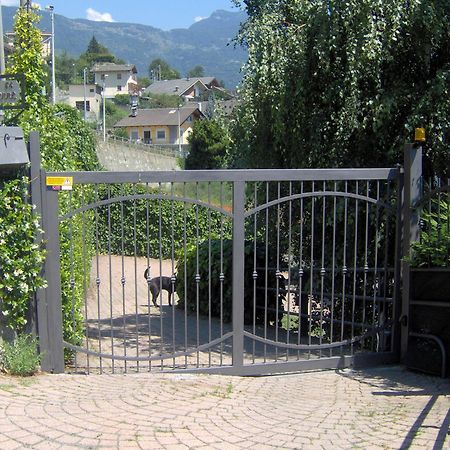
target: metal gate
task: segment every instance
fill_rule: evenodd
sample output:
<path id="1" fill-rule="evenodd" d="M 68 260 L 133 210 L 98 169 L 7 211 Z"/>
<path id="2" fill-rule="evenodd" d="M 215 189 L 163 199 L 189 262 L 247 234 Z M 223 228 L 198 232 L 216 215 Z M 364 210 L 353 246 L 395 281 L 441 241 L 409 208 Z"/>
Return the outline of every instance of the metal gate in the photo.
<path id="1" fill-rule="evenodd" d="M 34 189 L 42 193 L 42 213 L 47 253 L 45 271 L 48 287 L 38 295 L 38 318 L 40 345 L 44 354 L 43 369 L 56 372 L 70 370 L 86 372 L 194 371 L 249 375 L 397 361 L 399 336 L 397 326 L 399 291 L 399 196 L 402 180 L 400 169 L 254 170 L 95 173 L 81 172 L 59 173 L 41 171 Z M 154 291 L 162 291 L 153 303 Z"/>

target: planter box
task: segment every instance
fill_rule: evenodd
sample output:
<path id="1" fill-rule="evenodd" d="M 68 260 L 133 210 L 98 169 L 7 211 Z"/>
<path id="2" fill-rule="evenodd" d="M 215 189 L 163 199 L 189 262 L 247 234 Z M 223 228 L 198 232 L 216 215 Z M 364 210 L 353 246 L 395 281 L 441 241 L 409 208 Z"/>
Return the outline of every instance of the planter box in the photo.
<path id="1" fill-rule="evenodd" d="M 440 268 L 412 268 L 410 272 L 410 301 L 409 330 L 413 333 L 434 335 L 443 342 L 446 352 L 447 377 L 449 373 L 450 357 L 450 269 Z M 425 338 L 415 337 L 409 337 L 406 363 L 408 367 L 432 374 L 441 375 L 442 353 L 436 342 Z"/>
<path id="2" fill-rule="evenodd" d="M 411 300 L 424 301 L 431 301 L 448 302 L 450 307 L 450 268 L 411 268 L 410 275 L 410 292 Z"/>

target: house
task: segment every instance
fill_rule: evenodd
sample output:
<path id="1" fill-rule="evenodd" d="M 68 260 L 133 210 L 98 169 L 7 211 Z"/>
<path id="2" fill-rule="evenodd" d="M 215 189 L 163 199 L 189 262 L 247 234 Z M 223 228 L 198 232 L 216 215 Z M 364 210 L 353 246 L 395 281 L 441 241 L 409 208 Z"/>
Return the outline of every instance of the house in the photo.
<path id="1" fill-rule="evenodd" d="M 187 144 L 187 138 L 192 131 L 193 124 L 196 120 L 200 120 L 204 116 L 197 106 L 185 106 L 180 108 L 168 108 L 142 109 L 137 112 L 136 116 L 130 116 L 122 119 L 115 124 L 113 128 L 123 128 L 126 130 L 130 140 L 139 141 L 160 145 L 175 144 Z"/>
<path id="2" fill-rule="evenodd" d="M 102 102 L 101 91 L 101 87 L 93 84 L 87 84 L 85 90 L 84 85 L 69 85 L 68 96 L 64 102 L 84 113 L 84 97 L 86 93 L 86 105 L 87 119 L 95 121 L 99 119 L 100 110 Z"/>
<path id="3" fill-rule="evenodd" d="M 94 83 L 102 87 L 105 86 L 105 98 L 113 98 L 118 94 L 133 94 L 139 90 L 137 79 L 137 71 L 136 66 L 129 64 L 101 63 L 96 63 L 91 71 L 94 73 Z"/>
<path id="4" fill-rule="evenodd" d="M 41 54 L 42 58 L 45 59 L 50 58 L 51 54 L 51 44 L 52 34 L 48 32 L 41 31 L 42 41 L 41 40 L 42 45 L 42 49 Z M 4 34 L 5 38 L 5 42 L 4 44 L 6 54 L 11 54 L 14 50 L 14 46 L 15 32 L 7 32 Z"/>
<path id="5" fill-rule="evenodd" d="M 147 96 L 164 94 L 171 95 L 176 95 L 182 98 L 186 101 L 197 99 L 201 97 L 205 92 L 209 92 L 213 89 L 221 89 L 219 83 L 215 77 L 195 77 L 190 78 L 156 81 L 145 89 L 143 95 Z"/>

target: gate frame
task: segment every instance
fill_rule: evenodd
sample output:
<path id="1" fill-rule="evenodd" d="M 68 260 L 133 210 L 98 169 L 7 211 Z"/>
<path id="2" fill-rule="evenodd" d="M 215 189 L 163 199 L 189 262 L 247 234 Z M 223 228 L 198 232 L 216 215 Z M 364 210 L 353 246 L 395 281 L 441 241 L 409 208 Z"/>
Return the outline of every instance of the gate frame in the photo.
<path id="1" fill-rule="evenodd" d="M 390 168 L 360 169 L 302 169 L 220 170 L 214 171 L 204 170 L 175 172 L 171 171 L 147 172 L 48 172 L 40 167 L 39 138 L 37 133 L 32 133 L 30 150 L 31 158 L 31 179 L 33 202 L 37 206 L 36 213 L 41 215 L 47 253 L 44 268 L 48 284 L 47 289 L 40 289 L 36 294 L 37 318 L 40 350 L 43 355 L 42 370 L 47 372 L 64 373 L 64 348 L 62 326 L 62 301 L 61 296 L 58 191 L 47 190 L 46 176 L 73 177 L 74 184 L 181 182 L 223 181 L 233 183 L 233 269 L 232 320 L 233 338 L 232 365 L 193 369 L 175 369 L 170 372 L 195 373 L 204 372 L 209 373 L 247 376 L 289 372 L 302 370 L 337 369 L 351 366 L 358 368 L 373 365 L 399 362 L 399 345 L 404 339 L 404 330 L 397 326 L 400 315 L 401 298 L 400 277 L 400 264 L 402 229 L 401 222 L 403 179 L 402 167 Z M 393 348 L 388 352 L 354 354 L 318 359 L 268 363 L 244 364 L 244 292 L 245 190 L 247 182 L 268 181 L 285 181 L 287 180 L 317 181 L 336 180 L 356 181 L 361 180 L 396 180 L 397 198 L 395 238 L 394 275 L 397 281 L 393 294 Z"/>

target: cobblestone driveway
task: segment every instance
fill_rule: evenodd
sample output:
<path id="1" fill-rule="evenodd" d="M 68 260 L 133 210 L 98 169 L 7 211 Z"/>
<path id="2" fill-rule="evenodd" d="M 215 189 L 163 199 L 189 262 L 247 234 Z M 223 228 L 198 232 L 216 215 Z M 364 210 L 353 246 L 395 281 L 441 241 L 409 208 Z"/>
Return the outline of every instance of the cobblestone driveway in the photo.
<path id="1" fill-rule="evenodd" d="M 242 448 L 267 449 L 271 448 L 326 449 L 439 449 L 450 448 L 450 381 L 408 372 L 398 366 L 359 372 L 344 370 L 255 378 L 240 378 L 200 375 L 150 374 L 122 375 L 43 375 L 23 380 L 0 376 L 0 449 L 30 448 L 34 449 L 73 448 L 97 449 L 156 448 L 179 449 L 199 448 L 238 449 Z"/>

